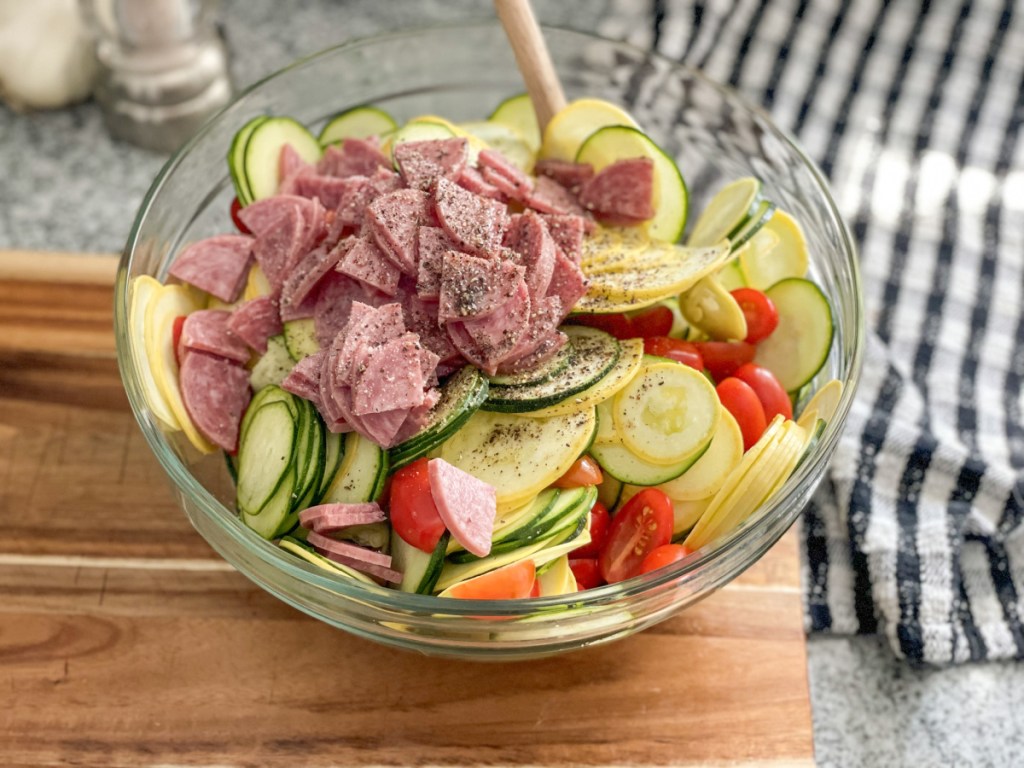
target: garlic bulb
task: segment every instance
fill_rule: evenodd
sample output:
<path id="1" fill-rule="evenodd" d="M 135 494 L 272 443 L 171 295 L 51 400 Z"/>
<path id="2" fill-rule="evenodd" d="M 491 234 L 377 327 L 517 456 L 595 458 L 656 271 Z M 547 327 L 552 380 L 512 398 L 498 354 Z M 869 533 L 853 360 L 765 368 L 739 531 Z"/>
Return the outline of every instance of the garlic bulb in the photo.
<path id="1" fill-rule="evenodd" d="M 93 45 L 76 0 L 0 0 L 0 97 L 16 110 L 57 108 L 87 98 L 91 92 L 96 69 L 96 61 Z"/>

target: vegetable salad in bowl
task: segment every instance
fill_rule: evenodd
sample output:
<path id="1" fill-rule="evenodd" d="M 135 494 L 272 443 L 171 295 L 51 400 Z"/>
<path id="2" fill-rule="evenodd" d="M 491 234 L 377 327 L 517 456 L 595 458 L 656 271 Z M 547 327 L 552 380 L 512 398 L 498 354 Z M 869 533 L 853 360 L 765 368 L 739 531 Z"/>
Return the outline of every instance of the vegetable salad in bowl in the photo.
<path id="1" fill-rule="evenodd" d="M 218 485 L 218 522 L 246 552 L 369 610 L 380 600 L 394 615 L 365 618 L 372 631 L 333 616 L 327 619 L 384 640 L 420 648 L 419 636 L 445 637 L 452 621 L 470 638 L 528 653 L 573 646 L 572 633 L 548 632 L 547 622 L 577 618 L 602 640 L 642 627 L 623 595 L 673 602 L 670 586 L 693 578 L 770 517 L 804 464 L 818 465 L 830 424 L 848 405 L 849 363 L 836 360 L 838 318 L 833 295 L 815 277 L 804 217 L 771 194 L 773 180 L 751 173 L 727 176 L 696 205 L 685 180 L 692 176 L 621 101 L 585 94 L 556 114 L 541 134 L 528 97 L 513 94 L 472 120 L 425 110 L 406 116 L 383 101 L 343 109 L 318 123 L 284 111 L 246 116 L 221 148 L 233 194 L 208 236 L 186 238 L 162 254 L 163 270 L 124 277 L 124 324 L 134 377 L 128 391 L 152 432 L 209 474 L 219 453 L 231 483 Z M 286 597 L 316 615 L 331 614 L 330 597 Z M 240 568 L 272 589 L 280 574 Z M 431 629 L 410 621 L 407 612 L 424 611 Z M 575 45 L 606 45 L 583 36 Z"/>

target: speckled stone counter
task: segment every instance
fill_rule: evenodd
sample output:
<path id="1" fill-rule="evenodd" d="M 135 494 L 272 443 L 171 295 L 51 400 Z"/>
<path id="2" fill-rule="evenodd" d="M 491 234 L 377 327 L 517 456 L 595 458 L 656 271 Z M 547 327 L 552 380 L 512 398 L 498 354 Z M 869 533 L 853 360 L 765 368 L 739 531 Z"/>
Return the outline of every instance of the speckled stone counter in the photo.
<path id="1" fill-rule="evenodd" d="M 915 670 L 894 659 L 886 646 L 876 638 L 811 638 L 808 649 L 817 761 L 827 766 L 1004 766 L 1020 764 L 1024 750 L 1024 665 L 991 664 L 944 670 Z M 17 115 L 0 105 L 0 248 L 104 252 L 119 251 L 126 239 L 137 206 L 166 157 L 109 139 L 97 107 L 89 103 L 55 113 Z M 440 1 L 307 0 L 280 4 L 269 0 L 224 0 L 221 15 L 232 58 L 232 73 L 237 85 L 248 84 L 294 59 L 352 37 L 392 28 L 491 15 L 487 0 Z M 630 31 L 620 15 L 631 6 L 622 0 L 573 1 L 534 0 L 543 21 L 623 37 Z"/>

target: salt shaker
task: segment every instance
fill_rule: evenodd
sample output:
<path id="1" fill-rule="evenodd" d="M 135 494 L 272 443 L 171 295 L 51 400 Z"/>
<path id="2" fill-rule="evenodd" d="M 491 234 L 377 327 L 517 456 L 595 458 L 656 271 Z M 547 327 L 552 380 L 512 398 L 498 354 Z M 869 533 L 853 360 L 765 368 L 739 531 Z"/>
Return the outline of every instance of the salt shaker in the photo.
<path id="1" fill-rule="evenodd" d="M 111 135 L 147 148 L 167 152 L 175 150 L 194 133 L 204 120 L 228 101 L 231 95 L 231 85 L 227 67 L 227 52 L 215 28 L 216 0 L 81 0 L 96 39 L 96 51 L 100 69 L 95 96 L 103 111 L 106 124 Z"/>

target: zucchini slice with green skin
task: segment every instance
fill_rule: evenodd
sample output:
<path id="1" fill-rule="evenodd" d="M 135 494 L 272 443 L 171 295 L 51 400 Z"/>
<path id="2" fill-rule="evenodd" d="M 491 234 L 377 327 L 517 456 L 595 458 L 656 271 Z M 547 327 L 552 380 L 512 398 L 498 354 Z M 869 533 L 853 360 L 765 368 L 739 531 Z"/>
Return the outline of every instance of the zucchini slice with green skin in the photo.
<path id="1" fill-rule="evenodd" d="M 776 212 L 775 204 L 766 200 L 761 200 L 744 224 L 729 237 L 730 252 L 735 253 L 748 243 L 752 237 L 766 225 Z"/>
<path id="2" fill-rule="evenodd" d="M 283 325 L 283 335 L 289 356 L 296 362 L 317 353 L 321 349 L 316 337 L 314 318 L 303 318 L 286 322 Z"/>
<path id="3" fill-rule="evenodd" d="M 690 468 L 700 457 L 702 451 L 675 464 L 667 465 L 654 464 L 639 457 L 620 442 L 614 443 L 596 444 L 591 447 L 590 453 L 598 462 L 606 475 L 628 484 L 648 486 L 663 483 L 678 477 Z"/>
<path id="4" fill-rule="evenodd" d="M 520 134 L 533 153 L 539 152 L 541 144 L 541 136 L 538 121 L 533 106 L 532 101 L 525 92 L 508 98 L 501 102 L 489 116 L 488 121 L 512 128 Z"/>
<path id="5" fill-rule="evenodd" d="M 779 315 L 779 322 L 774 332 L 757 346 L 754 362 L 771 370 L 787 392 L 794 392 L 812 379 L 824 365 L 831 349 L 834 331 L 831 307 L 827 298 L 815 283 L 801 278 L 787 278 L 766 289 L 765 294 L 775 305 Z"/>
<path id="6" fill-rule="evenodd" d="M 314 165 L 319 159 L 322 152 L 319 142 L 301 123 L 289 117 L 275 117 L 266 119 L 253 127 L 245 144 L 242 169 L 251 197 L 248 203 L 277 194 L 280 181 L 279 175 L 281 151 L 286 144 L 290 145 L 302 159 Z"/>
<path id="7" fill-rule="evenodd" d="M 517 385 L 503 386 L 492 384 L 488 397 L 481 407 L 485 410 L 512 413 L 534 411 L 557 404 L 585 390 L 597 382 L 615 366 L 621 351 L 618 341 L 611 335 L 597 329 L 584 326 L 575 326 L 567 331 L 570 358 L 565 368 L 559 374 L 544 381 Z"/>
<path id="8" fill-rule="evenodd" d="M 622 125 L 599 128 L 587 138 L 577 152 L 575 163 L 590 163 L 597 173 L 615 161 L 628 158 L 647 157 L 654 162 L 654 178 L 653 201 L 656 215 L 646 223 L 647 232 L 652 239 L 673 243 L 678 242 L 684 231 L 687 219 L 689 194 L 683 177 L 675 161 L 638 128 Z"/>
<path id="9" fill-rule="evenodd" d="M 543 363 L 527 370 L 516 373 L 504 375 L 497 374 L 487 378 L 492 386 L 511 386 L 511 387 L 535 384 L 548 381 L 560 374 L 568 367 L 572 356 L 572 345 L 566 344 L 553 356 Z"/>
<path id="10" fill-rule="evenodd" d="M 325 451 L 324 462 L 324 470 L 313 501 L 314 504 L 319 503 L 333 479 L 344 458 L 344 438 L 342 434 L 330 432 L 324 429 L 324 447 Z"/>
<path id="11" fill-rule="evenodd" d="M 604 505 L 608 511 L 614 510 L 619 501 L 624 487 L 624 483 L 611 475 L 607 474 L 603 478 L 602 482 L 597 486 L 598 492 L 598 501 Z"/>
<path id="12" fill-rule="evenodd" d="M 370 440 L 352 431 L 345 436 L 344 457 L 332 481 L 323 494 L 322 503 L 356 503 L 377 501 L 382 493 L 388 471 L 388 462 L 387 453 Z"/>
<path id="13" fill-rule="evenodd" d="M 425 552 L 406 542 L 397 534 L 392 537 L 391 551 L 393 568 L 402 574 L 402 579 L 398 587 L 400 591 L 421 594 L 431 594 L 440 575 L 445 561 L 445 554 L 451 536 L 447 531 L 442 534 L 433 552 Z"/>
<path id="14" fill-rule="evenodd" d="M 268 339 L 266 352 L 258 360 L 250 373 L 250 386 L 257 393 L 272 385 L 280 385 L 294 367 L 295 360 L 291 357 L 282 334 Z"/>
<path id="15" fill-rule="evenodd" d="M 245 150 L 249 138 L 256 127 L 269 119 L 267 116 L 257 116 L 248 121 L 235 135 L 229 150 L 227 158 L 229 170 L 239 203 L 244 206 L 253 201 L 252 193 L 244 170 Z"/>
<path id="16" fill-rule="evenodd" d="M 300 438 L 292 411 L 286 402 L 275 401 L 259 406 L 246 426 L 245 434 L 240 440 L 236 497 L 239 508 L 245 513 L 255 515 L 264 508 L 284 482 L 289 473 L 294 471 L 293 456 L 295 445 Z"/>
<path id="17" fill-rule="evenodd" d="M 428 453 L 451 437 L 480 407 L 488 395 L 489 388 L 487 380 L 479 370 L 471 366 L 465 366 L 446 380 L 441 389 L 440 398 L 428 415 L 426 424 L 421 431 L 404 442 L 390 449 L 389 456 L 392 471 L 412 462 Z"/>
<path id="18" fill-rule="evenodd" d="M 322 147 L 341 142 L 346 138 L 365 139 L 375 136 L 380 136 L 393 131 L 398 127 L 397 122 L 385 111 L 377 107 L 368 105 L 362 105 L 347 110 L 332 118 L 321 131 L 318 140 Z"/>
<path id="19" fill-rule="evenodd" d="M 756 210 L 762 187 L 760 180 L 754 177 L 743 177 L 728 184 L 715 195 L 700 214 L 686 243 L 693 247 L 714 245 L 724 238 L 732 238 L 749 219 Z"/>

